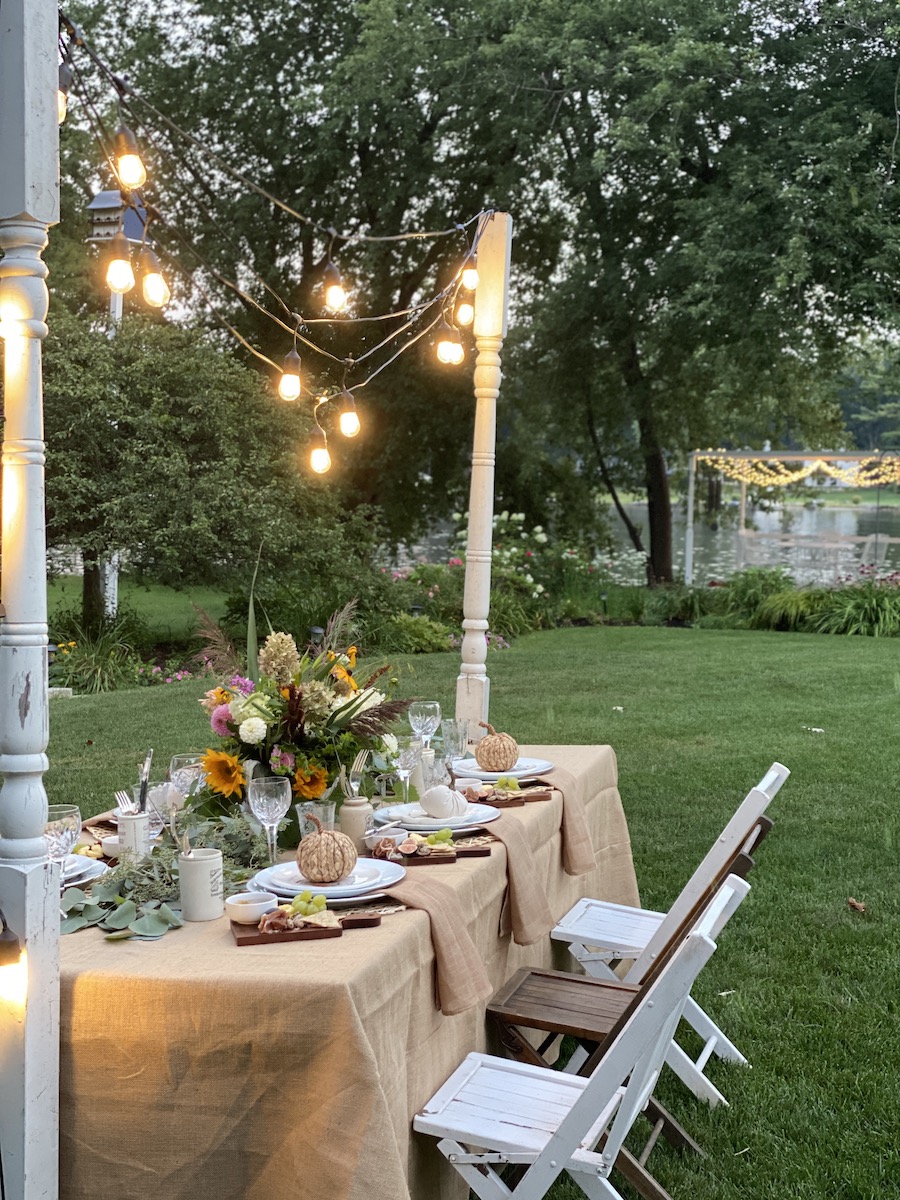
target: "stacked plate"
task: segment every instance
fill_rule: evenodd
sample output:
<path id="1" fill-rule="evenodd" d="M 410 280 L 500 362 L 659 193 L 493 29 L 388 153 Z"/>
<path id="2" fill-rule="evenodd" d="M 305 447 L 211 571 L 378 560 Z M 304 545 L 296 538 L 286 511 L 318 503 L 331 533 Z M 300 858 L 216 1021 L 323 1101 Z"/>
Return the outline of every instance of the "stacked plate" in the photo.
<path id="1" fill-rule="evenodd" d="M 453 761 L 452 768 L 455 774 L 461 777 L 479 778 L 483 781 L 492 783 L 503 777 L 512 777 L 518 779 L 540 776 L 554 769 L 554 763 L 545 760 L 520 756 L 512 768 L 502 772 L 494 772 L 483 770 L 479 767 L 474 757 L 459 758 Z"/>
<path id="2" fill-rule="evenodd" d="M 80 855 L 70 854 L 63 861 L 61 865 L 61 882 L 63 887 L 80 887 L 106 873 L 109 869 L 107 864 L 97 859 L 90 858 Z"/>
<path id="3" fill-rule="evenodd" d="M 384 859 L 359 859 L 351 874 L 331 884 L 314 883 L 304 876 L 296 863 L 282 863 L 263 869 L 250 881 L 249 890 L 270 892 L 282 900 L 289 900 L 306 890 L 326 896 L 329 907 L 337 907 L 381 898 L 383 894 L 380 890 L 400 881 L 406 874 L 405 868 L 399 864 Z"/>
<path id="4" fill-rule="evenodd" d="M 452 829 L 453 833 L 461 835 L 470 833 L 481 828 L 486 824 L 498 818 L 500 814 L 499 810 L 489 805 L 470 803 L 463 815 L 442 819 L 430 817 L 417 803 L 392 805 L 378 809 L 375 815 L 375 822 L 380 825 L 397 822 L 405 829 L 420 833 L 427 833 L 446 828 Z"/>

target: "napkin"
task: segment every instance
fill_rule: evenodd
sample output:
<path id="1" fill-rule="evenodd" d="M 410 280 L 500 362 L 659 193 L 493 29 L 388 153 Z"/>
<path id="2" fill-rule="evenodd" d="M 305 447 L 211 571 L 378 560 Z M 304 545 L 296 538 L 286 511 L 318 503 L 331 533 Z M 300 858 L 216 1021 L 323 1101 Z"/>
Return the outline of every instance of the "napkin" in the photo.
<path id="1" fill-rule="evenodd" d="M 431 924 L 431 934 L 436 960 L 435 997 L 436 1005 L 446 1015 L 456 1015 L 489 998 L 494 991 L 481 958 L 468 932 L 460 903 L 453 889 L 444 883 L 433 879 L 407 877 L 384 891 L 408 907 L 421 909 L 428 913 Z"/>
<path id="2" fill-rule="evenodd" d="M 585 814 L 583 799 L 578 793 L 578 784 L 574 775 L 562 767 L 555 767 L 551 778 L 543 778 L 539 780 L 561 792 L 563 805 L 561 826 L 562 838 L 563 863 L 566 874 L 575 876 L 587 873 L 596 867 L 596 858 Z"/>
<path id="3" fill-rule="evenodd" d="M 546 894 L 540 883 L 532 850 L 523 824 L 511 813 L 502 813 L 489 827 L 490 833 L 505 845 L 507 853 L 507 870 L 508 886 L 507 897 L 501 917 L 501 932 L 506 932 L 511 927 L 514 941 L 520 945 L 530 945 L 544 937 L 554 925 Z"/>

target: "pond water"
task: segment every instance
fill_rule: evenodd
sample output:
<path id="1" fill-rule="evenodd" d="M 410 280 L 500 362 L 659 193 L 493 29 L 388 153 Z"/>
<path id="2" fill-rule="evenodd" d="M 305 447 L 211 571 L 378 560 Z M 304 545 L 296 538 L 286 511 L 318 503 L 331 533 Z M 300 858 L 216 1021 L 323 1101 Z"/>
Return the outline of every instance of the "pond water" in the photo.
<path id="1" fill-rule="evenodd" d="M 900 569 L 900 506 L 879 506 L 874 505 L 806 507 L 802 505 L 780 505 L 768 511 L 747 508 L 752 527 L 747 537 L 739 538 L 737 506 L 724 510 L 716 526 L 699 519 L 694 526 L 694 581 L 702 584 L 713 578 L 723 579 L 742 566 L 784 564 L 799 582 L 833 582 L 836 578 L 856 573 L 861 561 L 876 562 L 880 572 Z M 676 574 L 684 574 L 684 513 L 677 509 L 673 515 L 674 559 Z M 625 505 L 630 517 L 644 532 L 647 528 L 647 505 L 631 504 Z M 613 512 L 613 532 L 619 546 L 630 548 L 631 544 L 621 520 Z"/>

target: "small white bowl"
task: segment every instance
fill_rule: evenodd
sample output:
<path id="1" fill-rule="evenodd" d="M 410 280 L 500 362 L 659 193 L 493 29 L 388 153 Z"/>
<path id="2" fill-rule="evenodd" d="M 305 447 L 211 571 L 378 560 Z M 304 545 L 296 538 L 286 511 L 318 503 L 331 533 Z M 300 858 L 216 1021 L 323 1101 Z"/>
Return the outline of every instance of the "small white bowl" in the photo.
<path id="1" fill-rule="evenodd" d="M 262 916 L 278 907 L 279 901 L 275 894 L 267 893 L 254 892 L 250 893 L 239 893 L 225 899 L 226 914 L 231 920 L 240 924 L 256 925 Z"/>
<path id="2" fill-rule="evenodd" d="M 370 833 L 365 835 L 365 844 L 369 850 L 373 850 L 376 845 L 384 839 L 390 839 L 397 846 L 409 837 L 409 833 L 404 829 L 393 828 L 382 831 L 377 829 Z"/>
<path id="3" fill-rule="evenodd" d="M 101 847 L 104 856 L 110 858 L 118 858 L 121 851 L 121 842 L 118 834 L 103 837 L 101 841 Z"/>
<path id="4" fill-rule="evenodd" d="M 458 777 L 455 782 L 455 789 L 460 792 L 465 793 L 467 789 L 471 788 L 479 791 L 484 787 L 484 783 L 481 779 L 473 778 L 460 778 Z"/>

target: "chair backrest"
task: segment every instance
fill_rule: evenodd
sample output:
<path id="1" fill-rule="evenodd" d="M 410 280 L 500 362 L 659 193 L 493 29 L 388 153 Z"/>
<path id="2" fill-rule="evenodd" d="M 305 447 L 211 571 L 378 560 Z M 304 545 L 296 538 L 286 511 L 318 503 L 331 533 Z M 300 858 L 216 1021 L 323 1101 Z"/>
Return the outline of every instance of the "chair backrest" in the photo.
<path id="1" fill-rule="evenodd" d="M 591 1075 L 584 1090 L 511 1195 L 542 1195 L 558 1176 L 560 1168 L 579 1147 L 600 1113 L 612 1102 L 617 1091 L 625 1085 L 602 1151 L 602 1159 L 608 1174 L 636 1117 L 646 1104 L 664 1060 L 665 1054 L 696 977 L 715 950 L 715 943 L 702 933 L 693 933 L 681 943 L 653 983 L 639 994 L 630 1008 L 628 1017 L 608 1040 L 604 1054 Z"/>
<path id="2" fill-rule="evenodd" d="M 791 772 L 777 761 L 770 768 L 758 785 L 749 792 L 667 913 L 642 952 L 625 977 L 627 983 L 641 982 L 651 965 L 692 925 L 694 916 L 713 894 L 726 876 L 732 871 L 737 857 L 765 835 L 760 822 L 766 809 Z"/>

